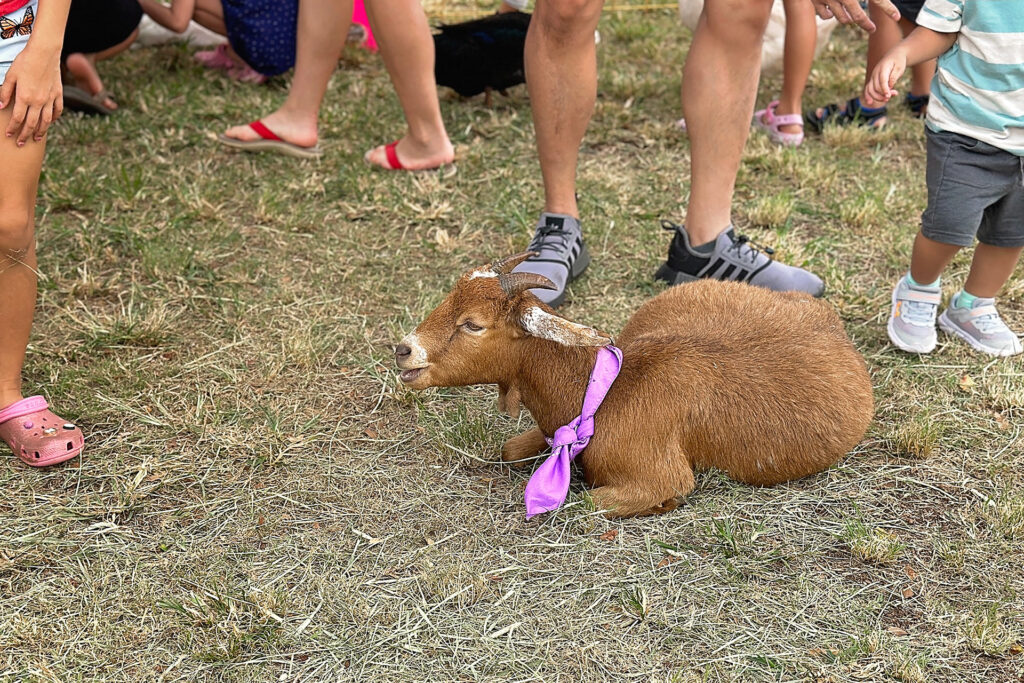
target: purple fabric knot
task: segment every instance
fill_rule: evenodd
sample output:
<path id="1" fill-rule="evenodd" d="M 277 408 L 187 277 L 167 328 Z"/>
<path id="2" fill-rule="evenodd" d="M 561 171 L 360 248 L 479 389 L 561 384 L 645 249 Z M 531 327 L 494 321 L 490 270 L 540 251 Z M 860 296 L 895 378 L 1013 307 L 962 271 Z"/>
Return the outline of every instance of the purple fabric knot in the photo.
<path id="1" fill-rule="evenodd" d="M 622 361 L 622 352 L 616 347 L 609 345 L 599 349 L 584 398 L 581 414 L 567 425 L 558 428 L 552 438 L 546 440 L 552 448 L 552 453 L 535 471 L 527 485 L 524 496 L 527 510 L 527 519 L 541 513 L 554 510 L 561 506 L 567 496 L 570 480 L 570 464 L 573 458 L 585 449 L 594 433 L 594 416 L 619 373 Z"/>

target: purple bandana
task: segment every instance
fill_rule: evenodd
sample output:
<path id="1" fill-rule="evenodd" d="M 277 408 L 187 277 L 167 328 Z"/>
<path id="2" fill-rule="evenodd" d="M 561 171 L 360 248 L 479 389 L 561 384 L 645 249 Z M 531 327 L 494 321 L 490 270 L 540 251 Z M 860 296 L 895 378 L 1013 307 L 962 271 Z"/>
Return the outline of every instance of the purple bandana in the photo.
<path id="1" fill-rule="evenodd" d="M 557 429 L 553 438 L 546 440 L 554 451 L 534 472 L 525 489 L 525 501 L 528 519 L 540 513 L 552 511 L 560 507 L 567 495 L 570 482 L 570 461 L 585 449 L 594 433 L 594 416 L 619 373 L 623 354 L 617 347 L 609 345 L 599 348 L 596 360 L 583 401 L 582 414 L 568 424 Z"/>

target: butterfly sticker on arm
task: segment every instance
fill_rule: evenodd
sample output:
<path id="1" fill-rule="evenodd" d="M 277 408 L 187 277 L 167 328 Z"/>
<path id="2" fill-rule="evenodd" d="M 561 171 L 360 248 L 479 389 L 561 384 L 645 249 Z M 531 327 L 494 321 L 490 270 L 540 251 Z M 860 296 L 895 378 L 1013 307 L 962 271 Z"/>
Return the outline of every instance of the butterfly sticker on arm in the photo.
<path id="1" fill-rule="evenodd" d="M 34 14 L 30 6 L 24 13 L 21 23 L 16 23 L 8 17 L 4 17 L 0 18 L 0 38 L 5 40 L 10 39 L 17 35 L 24 36 L 31 34 L 34 18 Z"/>

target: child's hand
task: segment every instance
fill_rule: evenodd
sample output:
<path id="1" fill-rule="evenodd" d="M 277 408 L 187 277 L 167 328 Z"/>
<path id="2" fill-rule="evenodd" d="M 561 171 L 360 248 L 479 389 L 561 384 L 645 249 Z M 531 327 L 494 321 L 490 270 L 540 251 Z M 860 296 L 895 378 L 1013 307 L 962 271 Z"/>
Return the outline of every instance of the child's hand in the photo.
<path id="1" fill-rule="evenodd" d="M 907 55 L 900 47 L 889 51 L 875 67 L 865 87 L 864 95 L 868 106 L 888 102 L 891 97 L 898 93 L 893 88 L 898 80 L 903 74 L 907 67 Z"/>
<path id="2" fill-rule="evenodd" d="M 6 132 L 7 137 L 17 136 L 17 145 L 22 147 L 30 136 L 37 142 L 43 139 L 51 123 L 59 117 L 63 109 L 62 89 L 60 69 L 60 48 L 36 47 L 30 42 L 13 62 L 0 89 L 0 109 L 11 109 L 11 116 Z"/>

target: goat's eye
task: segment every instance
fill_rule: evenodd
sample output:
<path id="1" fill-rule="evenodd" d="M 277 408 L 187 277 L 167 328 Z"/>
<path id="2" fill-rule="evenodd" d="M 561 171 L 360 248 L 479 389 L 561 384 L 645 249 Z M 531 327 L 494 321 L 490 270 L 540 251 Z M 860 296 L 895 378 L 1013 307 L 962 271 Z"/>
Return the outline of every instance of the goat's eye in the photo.
<path id="1" fill-rule="evenodd" d="M 471 321 L 466 321 L 461 325 L 467 332 L 478 332 L 484 328 L 476 324 Z"/>

